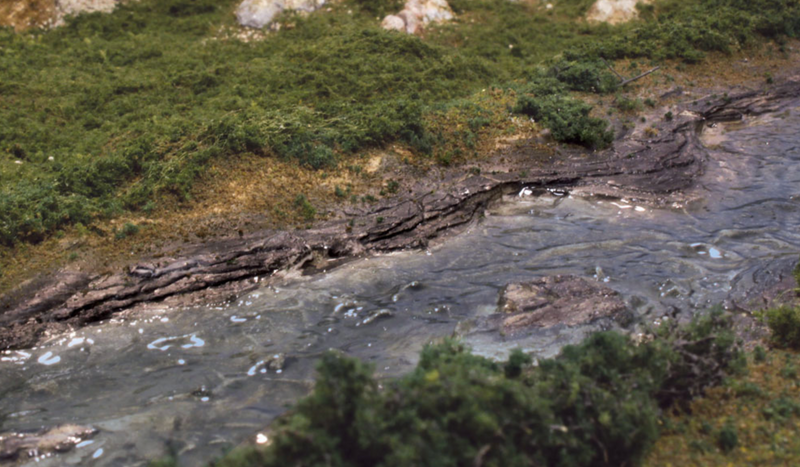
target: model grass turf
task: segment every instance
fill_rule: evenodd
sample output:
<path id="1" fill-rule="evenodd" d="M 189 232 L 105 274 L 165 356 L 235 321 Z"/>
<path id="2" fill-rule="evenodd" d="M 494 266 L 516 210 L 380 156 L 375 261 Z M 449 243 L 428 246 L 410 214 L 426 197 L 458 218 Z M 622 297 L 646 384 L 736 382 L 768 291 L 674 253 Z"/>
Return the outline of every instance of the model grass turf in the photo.
<path id="1" fill-rule="evenodd" d="M 159 198 L 188 199 L 195 183 L 212 161 L 247 152 L 296 162 L 310 168 L 331 170 L 342 157 L 398 141 L 419 154 L 431 154 L 443 163 L 469 156 L 482 127 L 507 121 L 509 114 L 463 104 L 491 85 L 517 89 L 526 95 L 521 103 L 547 110 L 540 118 L 558 140 L 600 148 L 610 140 L 605 125 L 588 117 L 588 107 L 565 96 L 569 90 L 609 92 L 615 87 L 597 56 L 700 59 L 705 50 L 733 50 L 766 37 L 778 39 L 797 34 L 799 17 L 797 3 L 789 0 L 703 0 L 658 3 L 644 14 L 645 22 L 622 26 L 590 25 L 577 19 L 591 3 L 581 0 L 561 0 L 552 11 L 537 3 L 500 0 L 456 0 L 451 3 L 460 20 L 428 31 L 424 39 L 381 30 L 376 14 L 397 8 L 395 3 L 350 1 L 306 17 L 283 15 L 281 32 L 248 43 L 234 38 L 234 0 L 143 0 L 122 5 L 112 14 L 85 14 L 54 30 L 19 34 L 9 29 L 0 30 L 0 208 L 0 243 L 37 242 L 65 227 L 152 207 Z M 431 116 L 454 105 L 467 110 L 467 130 L 431 127 Z M 538 94 L 548 82 L 557 88 Z"/>

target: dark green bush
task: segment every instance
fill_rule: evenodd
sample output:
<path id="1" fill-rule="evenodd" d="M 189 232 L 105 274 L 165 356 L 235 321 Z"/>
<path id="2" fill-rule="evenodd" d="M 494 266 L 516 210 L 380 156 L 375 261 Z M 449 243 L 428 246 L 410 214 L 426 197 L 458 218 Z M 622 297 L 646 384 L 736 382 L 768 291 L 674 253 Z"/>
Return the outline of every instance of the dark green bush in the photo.
<path id="1" fill-rule="evenodd" d="M 724 453 L 728 453 L 735 449 L 738 444 L 738 433 L 736 427 L 731 423 L 726 423 L 719 431 L 717 434 L 717 444 Z"/>
<path id="2" fill-rule="evenodd" d="M 140 231 L 140 227 L 134 224 L 130 223 L 125 223 L 122 229 L 116 232 L 115 237 L 118 241 L 119 240 L 135 235 Z"/>
<path id="3" fill-rule="evenodd" d="M 754 361 L 758 363 L 762 363 L 766 361 L 767 359 L 767 353 L 763 346 L 757 345 L 753 351 L 753 357 Z"/>
<path id="4" fill-rule="evenodd" d="M 540 97 L 525 95 L 520 96 L 513 110 L 514 112 L 529 115 L 549 128 L 554 139 L 561 142 L 578 144 L 591 148 L 606 148 L 613 140 L 613 132 L 608 129 L 608 122 L 602 119 L 589 116 L 591 106 L 580 100 L 574 99 L 566 95 L 553 94 Z"/>
<path id="5" fill-rule="evenodd" d="M 642 104 L 641 100 L 634 98 L 633 99 L 626 96 L 617 95 L 614 102 L 615 107 L 622 112 L 639 112 L 642 108 Z"/>
<path id="6" fill-rule="evenodd" d="M 785 421 L 793 416 L 800 415 L 800 402 L 788 397 L 780 397 L 780 398 L 770 401 L 769 405 L 763 409 L 762 415 L 769 420 L 773 420 L 781 422 Z"/>
<path id="7" fill-rule="evenodd" d="M 772 333 L 771 340 L 774 345 L 785 348 L 800 349 L 800 309 L 787 306 L 777 308 L 768 310 L 764 313 L 764 317 L 768 326 Z"/>
<path id="8" fill-rule="evenodd" d="M 354 4 L 361 9 L 371 15 L 373 15 L 381 18 L 388 14 L 398 13 L 403 9 L 404 3 L 402 0 L 349 0 Z"/>
<path id="9" fill-rule="evenodd" d="M 661 337 L 652 345 L 667 345 L 671 354 L 670 371 L 657 392 L 656 397 L 662 407 L 682 404 L 703 394 L 707 388 L 720 384 L 727 375 L 742 373 L 746 367 L 746 356 L 741 350 L 740 343 L 732 329 L 730 316 L 720 309 L 716 308 L 693 319 L 691 323 L 682 326 L 672 321 L 663 324 L 655 333 Z"/>
<path id="10" fill-rule="evenodd" d="M 736 343 L 728 338 L 729 322 L 718 313 L 695 321 L 689 328 L 668 327 L 660 330 L 653 341 L 635 346 L 627 337 L 611 332 L 597 333 L 578 346 L 566 346 L 557 358 L 540 361 L 537 367 L 530 366 L 530 357 L 516 350 L 506 363 L 497 363 L 471 354 L 461 343 L 450 341 L 425 347 L 415 370 L 402 378 L 381 382 L 382 390 L 372 375 L 372 368 L 354 359 L 328 352 L 319 364 L 319 375 L 314 391 L 274 425 L 273 444 L 266 449 L 253 448 L 236 451 L 216 465 L 223 466 L 321 465 L 340 466 L 409 466 L 473 465 L 508 466 L 538 465 L 557 466 L 600 466 L 639 465 L 659 434 L 660 408 L 701 394 L 688 388 L 705 388 L 720 381 L 716 371 L 733 372 L 739 353 Z M 693 372 L 711 368 L 708 374 Z M 698 381 L 685 380 L 693 374 Z M 726 434 L 722 443 L 730 443 Z"/>
<path id="11" fill-rule="evenodd" d="M 619 79 L 610 72 L 606 64 L 599 60 L 579 60 L 573 61 L 563 60 L 552 67 L 551 71 L 558 80 L 566 85 L 569 90 L 605 94 L 615 92 L 619 87 Z"/>

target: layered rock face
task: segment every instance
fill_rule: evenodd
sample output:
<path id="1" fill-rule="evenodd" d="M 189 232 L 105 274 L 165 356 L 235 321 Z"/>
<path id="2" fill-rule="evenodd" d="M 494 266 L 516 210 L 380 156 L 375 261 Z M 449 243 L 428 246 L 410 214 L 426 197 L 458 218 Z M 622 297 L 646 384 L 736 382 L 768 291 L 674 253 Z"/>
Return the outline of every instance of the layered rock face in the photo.
<path id="1" fill-rule="evenodd" d="M 383 28 L 389 30 L 396 30 L 412 34 L 419 33 L 428 24 L 432 22 L 441 22 L 453 19 L 454 15 L 446 0 L 409 0 L 405 5 L 403 10 L 395 15 L 390 15 L 385 18 L 382 23 Z"/>
<path id="2" fill-rule="evenodd" d="M 323 6 L 327 0 L 244 0 L 239 6 L 236 11 L 236 15 L 239 23 L 243 26 L 260 29 L 272 23 L 279 13 L 286 11 L 291 11 L 312 12 Z"/>

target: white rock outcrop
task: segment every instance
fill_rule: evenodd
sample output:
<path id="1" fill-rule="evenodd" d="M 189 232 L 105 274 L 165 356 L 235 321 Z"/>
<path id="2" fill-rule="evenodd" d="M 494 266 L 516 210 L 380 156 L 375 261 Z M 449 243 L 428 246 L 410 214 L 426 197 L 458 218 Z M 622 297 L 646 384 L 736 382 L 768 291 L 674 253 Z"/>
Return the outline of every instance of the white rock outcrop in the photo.
<path id="1" fill-rule="evenodd" d="M 115 9 L 120 0 L 56 0 L 57 8 L 62 16 L 71 15 L 76 15 L 82 13 L 100 12 L 109 13 Z"/>
<path id="2" fill-rule="evenodd" d="M 260 29 L 272 23 L 277 15 L 285 10 L 292 11 L 312 12 L 323 6 L 327 0 L 244 0 L 239 6 L 236 11 L 236 15 L 239 23 L 243 26 Z"/>
<path id="3" fill-rule="evenodd" d="M 453 19 L 454 15 L 446 0 L 408 0 L 403 10 L 397 14 L 387 16 L 382 22 L 382 28 L 389 30 L 396 30 L 405 32 L 411 34 L 415 34 L 419 32 L 428 24 L 432 22 L 441 22 Z"/>
<path id="4" fill-rule="evenodd" d="M 82 13 L 95 13 L 93 12 L 109 13 L 113 11 L 117 5 L 125 0 L 56 0 L 55 5 L 55 15 L 52 21 L 52 26 L 60 26 L 64 24 L 64 18 L 68 16 L 78 15 Z"/>
<path id="5" fill-rule="evenodd" d="M 587 13 L 586 20 L 594 22 L 605 22 L 611 24 L 617 24 L 629 21 L 638 17 L 638 11 L 636 7 L 637 3 L 647 4 L 651 3 L 651 0 L 597 0 L 592 6 Z"/>

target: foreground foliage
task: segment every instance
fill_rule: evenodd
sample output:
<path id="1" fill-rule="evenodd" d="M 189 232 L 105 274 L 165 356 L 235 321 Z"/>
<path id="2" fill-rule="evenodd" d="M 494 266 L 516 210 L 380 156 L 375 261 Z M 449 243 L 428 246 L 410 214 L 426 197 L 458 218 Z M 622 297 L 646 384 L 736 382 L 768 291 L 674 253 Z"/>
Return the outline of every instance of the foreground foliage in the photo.
<path id="1" fill-rule="evenodd" d="M 747 374 L 733 379 L 727 384 L 708 390 L 704 397 L 693 402 L 687 410 L 681 411 L 665 419 L 661 437 L 645 463 L 649 466 L 678 466 L 682 465 L 727 466 L 797 465 L 800 458 L 800 438 L 796 435 L 800 429 L 800 381 L 798 377 L 798 355 L 794 352 L 775 349 L 767 351 L 759 347 L 752 353 Z"/>
<path id="2" fill-rule="evenodd" d="M 597 333 L 578 346 L 567 346 L 557 358 L 540 361 L 538 366 L 530 366 L 530 358 L 518 351 L 505 363 L 498 363 L 473 355 L 458 342 L 450 341 L 424 348 L 417 368 L 407 376 L 392 381 L 376 381 L 368 364 L 333 353 L 326 354 L 320 363 L 317 383 L 312 394 L 299 402 L 290 414 L 276 421 L 269 448 L 248 448 L 235 451 L 215 465 L 225 466 L 318 465 L 343 466 L 464 465 L 510 466 L 535 465 L 561 466 L 618 465 L 640 465 L 659 434 L 659 422 L 663 409 L 683 405 L 743 367 L 742 354 L 732 335 L 727 318 L 715 311 L 685 327 L 670 326 L 660 329 L 653 340 L 635 346 L 628 337 L 612 332 Z"/>
<path id="3" fill-rule="evenodd" d="M 731 51 L 766 37 L 782 41 L 800 31 L 800 8 L 794 0 L 663 0 L 643 11 L 643 21 L 624 26 L 590 25 L 576 20 L 592 3 L 585 0 L 559 0 L 551 11 L 536 3 L 501 0 L 453 0 L 451 4 L 461 20 L 429 31 L 424 39 L 380 30 L 377 17 L 398 7 L 400 2 L 352 0 L 307 18 L 284 14 L 282 31 L 248 43 L 235 37 L 233 10 L 236 0 L 144 0 L 122 4 L 113 14 L 85 14 L 52 31 L 21 34 L 0 28 L 0 203 L 0 243 L 37 242 L 66 227 L 137 210 L 149 212 L 161 197 L 189 200 L 194 184 L 212 160 L 248 153 L 294 161 L 310 168 L 331 170 L 342 157 L 397 141 L 422 154 L 435 154 L 447 138 L 427 123 L 426 116 L 457 104 L 490 85 L 516 89 L 521 95 L 515 109 L 549 127 L 557 140 L 593 147 L 605 147 L 613 137 L 602 120 L 589 116 L 590 106 L 566 96 L 571 91 L 611 93 L 617 85 L 597 57 L 681 58 L 691 62 L 701 60 L 704 51 Z M 480 127 L 489 111 L 476 104 L 469 119 Z M 474 128 L 462 134 L 469 148 L 473 146 Z M 507 121 L 508 114 L 493 117 L 495 125 Z"/>

